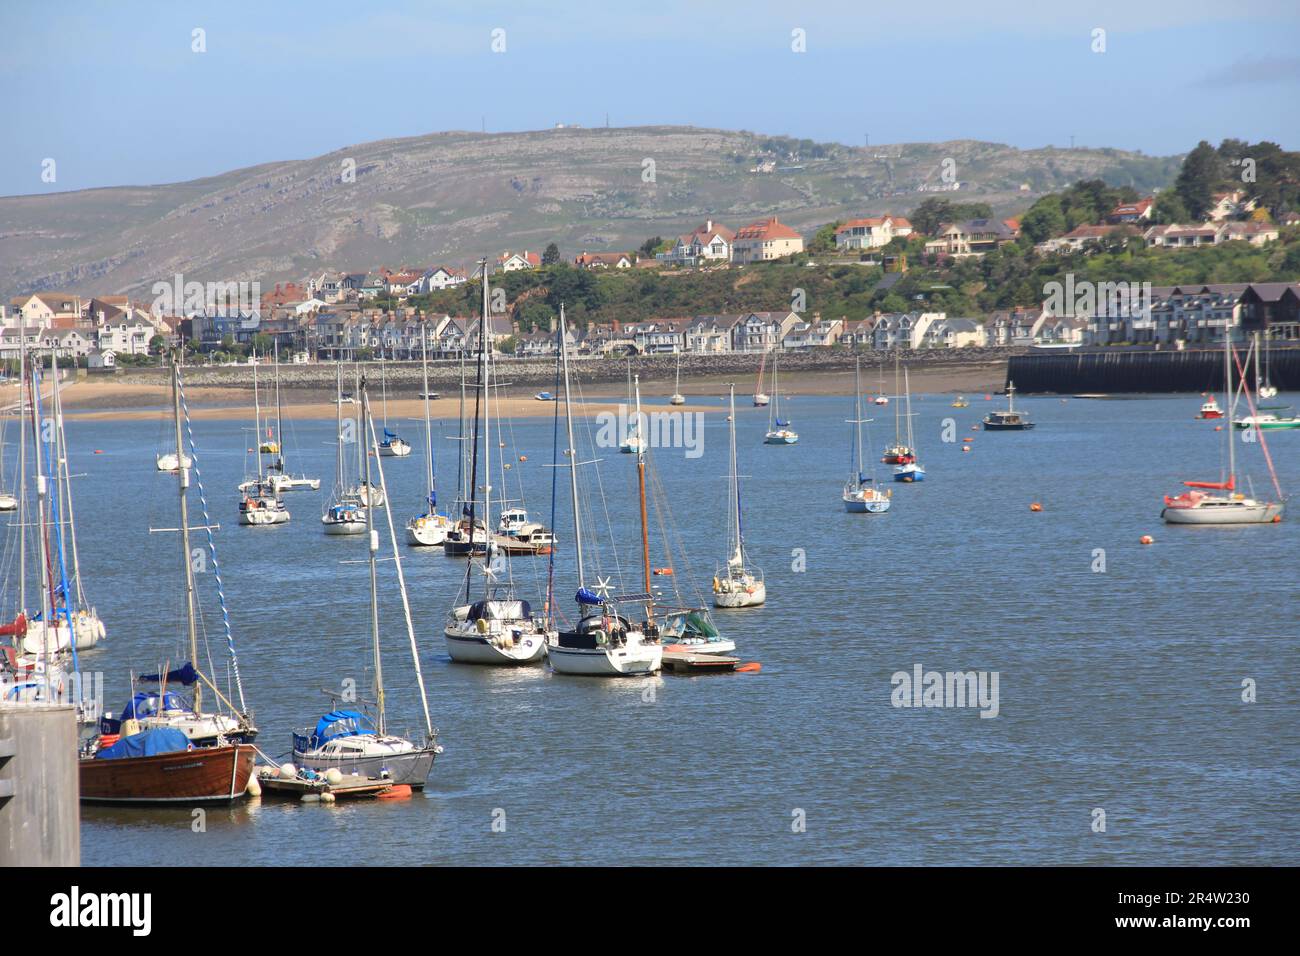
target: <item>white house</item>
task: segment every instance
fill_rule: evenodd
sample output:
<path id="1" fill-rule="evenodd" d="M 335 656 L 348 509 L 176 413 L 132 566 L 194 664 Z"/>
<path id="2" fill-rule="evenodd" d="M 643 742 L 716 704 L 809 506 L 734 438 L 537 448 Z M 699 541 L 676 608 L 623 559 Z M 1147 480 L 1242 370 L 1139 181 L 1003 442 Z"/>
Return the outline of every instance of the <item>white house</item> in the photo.
<path id="1" fill-rule="evenodd" d="M 913 230 L 910 221 L 903 217 L 894 217 L 886 215 L 881 217 L 860 218 L 847 221 L 836 230 L 835 239 L 837 249 L 843 251 L 877 248 L 887 245 L 895 238 L 910 236 Z"/>
<path id="2" fill-rule="evenodd" d="M 656 257 L 667 264 L 693 265 L 706 262 L 727 262 L 731 260 L 732 246 L 735 235 L 729 228 L 707 219 L 705 223 L 690 233 L 678 237 L 671 250 Z"/>

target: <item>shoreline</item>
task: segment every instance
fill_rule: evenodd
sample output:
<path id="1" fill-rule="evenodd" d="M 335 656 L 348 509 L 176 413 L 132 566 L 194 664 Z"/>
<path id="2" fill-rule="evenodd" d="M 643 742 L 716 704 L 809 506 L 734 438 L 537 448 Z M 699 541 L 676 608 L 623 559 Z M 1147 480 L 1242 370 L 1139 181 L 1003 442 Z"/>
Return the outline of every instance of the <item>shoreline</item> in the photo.
<path id="1" fill-rule="evenodd" d="M 81 378 L 61 388 L 65 416 L 79 420 L 146 420 L 169 413 L 171 389 L 163 383 L 125 381 L 118 378 Z M 755 375 L 752 371 L 744 377 L 718 373 L 683 377 L 679 387 L 688 404 L 669 407 L 668 398 L 675 386 L 675 375 L 655 375 L 641 380 L 642 405 L 648 409 L 674 408 L 683 411 L 717 411 L 730 383 L 736 384 L 738 401 L 747 400 L 753 389 Z M 1001 389 L 1006 363 L 999 363 L 913 370 L 910 374 L 913 394 L 985 394 Z M 185 392 L 192 419 L 244 418 L 252 409 L 251 388 L 229 385 L 186 384 Z M 852 395 L 854 372 L 850 370 L 800 371 L 781 375 L 782 396 L 794 398 L 800 395 Z M 288 420 L 335 418 L 334 392 L 317 387 L 289 386 L 281 384 L 281 415 Z M 533 399 L 533 386 L 516 385 L 517 390 L 505 390 L 501 399 L 501 415 L 514 418 L 552 415 L 554 404 Z M 583 384 L 584 410 L 588 415 L 619 408 L 624 385 L 621 380 Z M 388 409 L 390 417 L 423 417 L 423 403 L 410 383 L 389 383 Z M 455 418 L 459 411 L 459 382 L 430 402 L 431 415 L 436 418 Z M 874 395 L 882 391 L 879 373 L 873 368 L 873 375 L 863 374 L 864 394 Z M 274 414 L 274 385 L 260 385 L 264 413 Z M 344 405 L 344 416 L 355 415 L 356 405 Z M 893 395 L 892 383 L 887 375 L 883 393 Z M 378 410 L 381 398 L 372 391 L 372 408 Z M 551 390 L 549 384 L 535 390 Z"/>

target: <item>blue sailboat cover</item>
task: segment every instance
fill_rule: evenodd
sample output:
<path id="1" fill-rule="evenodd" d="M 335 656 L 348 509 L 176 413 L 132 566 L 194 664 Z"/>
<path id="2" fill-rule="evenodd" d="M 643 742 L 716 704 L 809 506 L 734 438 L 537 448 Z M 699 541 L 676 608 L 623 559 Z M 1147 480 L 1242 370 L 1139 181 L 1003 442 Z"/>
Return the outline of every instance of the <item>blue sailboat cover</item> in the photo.
<path id="1" fill-rule="evenodd" d="M 587 605 L 600 605 L 604 604 L 604 600 L 599 596 L 587 588 L 584 587 L 579 589 L 575 596 L 576 601 L 580 604 Z"/>
<path id="2" fill-rule="evenodd" d="M 95 759 L 120 759 L 152 756 L 189 750 L 190 742 L 185 733 L 175 728 L 161 727 L 123 738 L 111 746 L 100 751 L 95 755 Z"/>
<path id="3" fill-rule="evenodd" d="M 295 748 L 303 750 L 317 749 L 331 740 L 362 734 L 375 732 L 370 719 L 362 713 L 350 710 L 336 710 L 325 714 L 320 718 L 312 735 L 305 739 L 299 734 L 294 735 Z"/>
<path id="4" fill-rule="evenodd" d="M 390 441 L 398 437 L 396 433 L 391 432 L 386 426 L 383 430 L 385 438 Z"/>
<path id="5" fill-rule="evenodd" d="M 136 693 L 128 704 L 122 709 L 120 720 L 137 719 L 153 716 L 165 710 L 184 710 L 184 703 L 180 695 L 170 692 L 165 692 L 160 696 L 156 691 L 141 691 Z"/>
<path id="6" fill-rule="evenodd" d="M 157 674 L 141 675 L 138 680 L 144 682 L 155 682 L 178 683 L 184 686 L 192 686 L 198 679 L 198 675 L 191 662 L 186 662 L 182 667 L 168 671 L 164 677 Z"/>

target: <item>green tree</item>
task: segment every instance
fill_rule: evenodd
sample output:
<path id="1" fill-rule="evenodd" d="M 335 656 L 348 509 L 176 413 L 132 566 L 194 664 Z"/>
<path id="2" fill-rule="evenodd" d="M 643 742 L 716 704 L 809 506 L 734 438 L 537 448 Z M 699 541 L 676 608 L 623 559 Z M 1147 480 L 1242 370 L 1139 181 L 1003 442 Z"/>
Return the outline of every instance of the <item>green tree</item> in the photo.
<path id="1" fill-rule="evenodd" d="M 822 226 L 816 231 L 808 247 L 809 251 L 815 254 L 819 254 L 834 251 L 836 245 L 835 241 L 836 231 L 844 224 L 842 219 Z"/>
<path id="2" fill-rule="evenodd" d="M 1152 210 L 1152 219 L 1157 224 L 1168 224 L 1187 223 L 1192 219 L 1178 192 L 1172 189 L 1168 189 L 1157 194 Z"/>
<path id="3" fill-rule="evenodd" d="M 1226 166 L 1215 149 L 1203 139 L 1186 157 L 1174 186 L 1190 217 L 1196 221 L 1203 221 L 1212 204 L 1214 193 L 1226 180 Z"/>
<path id="4" fill-rule="evenodd" d="M 545 248 L 541 260 L 543 266 L 557 265 L 560 261 L 560 253 L 557 243 L 551 242 Z"/>
<path id="5" fill-rule="evenodd" d="M 517 348 L 517 341 L 516 337 L 512 335 L 508 335 L 494 341 L 495 346 L 498 351 L 503 354 L 514 354 Z"/>
<path id="6" fill-rule="evenodd" d="M 1060 197 L 1055 195 L 1050 195 L 1039 198 L 1021 218 L 1021 231 L 1035 243 L 1063 234 L 1066 230 L 1066 221 Z"/>

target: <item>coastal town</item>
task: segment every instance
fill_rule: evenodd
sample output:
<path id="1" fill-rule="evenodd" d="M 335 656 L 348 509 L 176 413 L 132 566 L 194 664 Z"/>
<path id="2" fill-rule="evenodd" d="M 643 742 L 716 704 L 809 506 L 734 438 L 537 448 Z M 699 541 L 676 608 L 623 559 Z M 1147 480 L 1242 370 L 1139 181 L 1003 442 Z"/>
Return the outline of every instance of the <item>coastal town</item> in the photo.
<path id="1" fill-rule="evenodd" d="M 181 346 L 225 362 L 275 347 L 290 361 L 385 359 L 453 359 L 477 351 L 480 317 L 438 311 L 426 304 L 432 295 L 462 289 L 477 281 L 478 266 L 405 265 L 365 271 L 329 270 L 264 286 L 260 283 L 210 283 L 191 295 L 179 275 L 152 300 L 121 294 L 37 292 L 12 297 L 0 309 L 0 358 L 16 359 L 21 342 L 92 370 L 110 372 Z M 1245 312 L 1266 310 L 1274 342 L 1300 342 L 1300 282 L 1211 282 L 1119 288 L 1120 283 L 1099 283 L 1082 304 L 1071 290 L 1045 290 L 1042 303 L 976 315 L 954 315 L 928 308 L 854 316 L 780 307 L 757 311 L 592 322 L 567 331 L 574 355 L 709 355 L 849 349 L 868 351 L 1016 347 L 1067 348 L 1122 344 L 1174 348 L 1221 343 L 1225 329 L 1240 327 Z M 696 270 L 742 270 L 810 255 L 803 235 L 773 216 L 732 229 L 712 218 L 671 241 L 651 241 L 657 252 L 580 252 L 561 265 L 558 249 L 505 251 L 487 266 L 490 276 L 564 268 L 589 272 L 649 270 L 668 276 Z M 1154 196 L 1118 203 L 1099 224 L 1084 224 L 1031 245 L 1036 256 L 1086 255 L 1090 249 L 1136 241 L 1152 249 L 1198 248 L 1233 242 L 1264 246 L 1298 230 L 1300 214 L 1287 210 L 1275 223 L 1251 195 L 1239 190 L 1215 194 L 1205 222 L 1193 225 L 1153 224 Z M 978 258 L 1012 244 L 1024 244 L 1021 220 L 981 218 L 941 222 L 932 237 L 919 235 L 909 218 L 887 214 L 828 224 L 834 242 L 807 262 L 879 269 L 877 288 L 886 292 L 907 274 L 909 254 L 936 263 Z M 542 329 L 520 322 L 519 300 L 494 304 L 489 321 L 493 350 L 526 358 L 553 358 L 558 351 L 553 314 Z"/>

